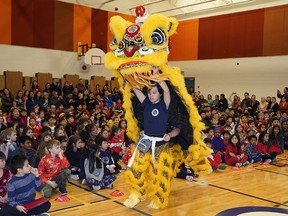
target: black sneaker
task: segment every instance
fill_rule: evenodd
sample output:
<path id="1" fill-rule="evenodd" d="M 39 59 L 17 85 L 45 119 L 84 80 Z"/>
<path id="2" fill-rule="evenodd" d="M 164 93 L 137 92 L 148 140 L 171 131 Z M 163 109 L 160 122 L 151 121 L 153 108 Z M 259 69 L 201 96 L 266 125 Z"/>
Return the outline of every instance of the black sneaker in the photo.
<path id="1" fill-rule="evenodd" d="M 66 189 L 67 188 L 59 188 L 59 191 L 61 195 L 66 195 L 68 193 Z"/>

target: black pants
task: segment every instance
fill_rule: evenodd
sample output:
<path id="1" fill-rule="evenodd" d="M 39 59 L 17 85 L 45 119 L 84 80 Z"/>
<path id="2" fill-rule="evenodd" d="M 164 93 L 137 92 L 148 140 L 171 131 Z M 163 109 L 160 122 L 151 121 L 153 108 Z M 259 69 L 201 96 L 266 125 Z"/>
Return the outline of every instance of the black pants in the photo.
<path id="1" fill-rule="evenodd" d="M 20 212 L 15 208 L 7 204 L 4 205 L 0 211 L 0 216 L 22 216 L 37 215 L 46 212 L 50 209 L 51 205 L 52 204 L 48 201 L 34 208 L 29 210 L 26 214 L 22 212 Z"/>
<path id="2" fill-rule="evenodd" d="M 121 170 L 122 169 L 121 165 L 118 164 L 118 161 L 123 157 L 121 156 L 117 153 L 113 153 L 111 154 L 113 159 L 115 163 L 115 167 L 117 170 Z"/>
<path id="3" fill-rule="evenodd" d="M 273 153 L 263 155 L 261 156 L 262 160 L 262 162 L 263 162 L 268 159 L 272 160 L 275 159 L 278 154 L 277 152 L 271 152 Z"/>

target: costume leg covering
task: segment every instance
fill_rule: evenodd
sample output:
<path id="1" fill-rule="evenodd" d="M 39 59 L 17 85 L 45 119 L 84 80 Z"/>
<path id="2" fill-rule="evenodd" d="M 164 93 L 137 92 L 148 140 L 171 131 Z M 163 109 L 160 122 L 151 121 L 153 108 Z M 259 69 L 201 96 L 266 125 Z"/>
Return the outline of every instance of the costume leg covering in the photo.
<path id="1" fill-rule="evenodd" d="M 183 152 L 180 145 L 172 145 L 174 146 L 170 147 L 170 153 L 173 157 L 173 163 L 172 167 L 174 172 L 173 176 L 176 177 L 178 172 L 180 171 L 179 166 L 182 164 L 183 160 Z"/>
<path id="2" fill-rule="evenodd" d="M 150 208 L 158 209 L 161 208 L 161 209 L 167 207 L 169 202 L 169 197 L 171 189 L 171 182 L 173 178 L 174 172 L 173 167 L 173 163 L 174 163 L 172 155 L 169 149 L 169 144 L 165 144 L 155 148 L 155 160 L 153 164 L 149 168 L 151 178 L 152 176 L 152 181 L 149 185 L 148 192 L 148 196 L 151 197 L 151 201 L 149 205 Z"/>
<path id="3" fill-rule="evenodd" d="M 131 169 L 128 169 L 125 173 L 125 179 L 127 184 L 131 187 L 130 191 L 130 195 L 128 199 L 124 201 L 124 205 L 130 208 L 132 208 L 136 205 L 142 200 L 145 200 L 146 196 L 146 192 L 148 183 L 148 169 L 150 165 L 151 167 L 151 160 L 152 160 L 150 151 L 144 154 L 137 149 L 134 150 L 138 152 L 137 153 L 136 156 L 132 165 Z"/>

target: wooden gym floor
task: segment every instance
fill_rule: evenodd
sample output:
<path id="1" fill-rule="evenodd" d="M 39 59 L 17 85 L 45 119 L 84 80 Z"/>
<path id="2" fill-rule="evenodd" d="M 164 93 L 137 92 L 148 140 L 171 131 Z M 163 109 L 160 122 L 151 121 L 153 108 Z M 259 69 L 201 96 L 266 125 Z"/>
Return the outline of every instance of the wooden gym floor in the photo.
<path id="1" fill-rule="evenodd" d="M 242 167 L 238 172 L 233 170 L 229 166 L 224 170 L 214 172 L 210 174 L 200 174 L 199 178 L 191 182 L 181 179 L 175 179 L 173 184 L 168 208 L 161 210 L 154 210 L 147 207 L 149 200 L 139 203 L 135 208 L 131 209 L 124 206 L 122 202 L 127 198 L 129 187 L 125 184 L 123 172 L 118 174 L 113 189 L 105 189 L 94 192 L 87 186 L 81 185 L 80 181 L 70 180 L 67 187 L 69 200 L 68 202 L 56 202 L 55 200 L 60 194 L 56 191 L 50 200 L 52 205 L 50 211 L 51 216 L 67 216 L 118 215 L 134 215 L 171 215 L 175 216 L 182 215 L 211 216 L 230 208 L 249 206 L 255 206 L 278 207 L 288 210 L 288 195 L 287 191 L 288 173 L 288 166 L 280 167 L 274 165 L 266 166 L 259 164 L 255 164 L 249 168 Z M 288 165 L 288 160 L 285 158 L 288 154 L 288 150 L 283 154 L 278 157 L 278 162 Z M 112 196 L 111 191 L 119 190 L 125 194 L 119 197 Z"/>

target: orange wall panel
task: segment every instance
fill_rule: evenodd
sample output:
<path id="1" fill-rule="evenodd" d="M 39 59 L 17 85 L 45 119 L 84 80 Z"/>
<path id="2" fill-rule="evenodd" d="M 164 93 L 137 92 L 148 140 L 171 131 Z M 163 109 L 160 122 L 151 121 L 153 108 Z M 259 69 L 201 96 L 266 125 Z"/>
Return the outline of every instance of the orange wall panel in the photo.
<path id="1" fill-rule="evenodd" d="M 54 21 L 55 23 L 54 17 L 55 5 L 54 1 L 48 0 L 42 0 L 40 1 L 34 0 L 34 25 L 33 29 L 34 41 L 33 43 L 34 47 L 45 48 L 53 49 L 54 47 Z"/>
<path id="2" fill-rule="evenodd" d="M 101 10 L 97 9 L 92 9 L 92 19 L 91 26 L 92 30 L 91 35 L 91 41 L 96 44 L 97 47 L 101 47 L 104 52 L 106 53 L 107 52 L 107 48 L 106 46 L 107 42 L 107 38 L 108 20 L 108 12 L 106 11 Z"/>
<path id="3" fill-rule="evenodd" d="M 232 14 L 230 16 L 230 23 L 228 29 L 229 29 L 228 48 L 228 57 L 245 57 L 262 56 L 263 48 L 262 49 L 263 39 L 263 32 L 264 12 L 263 8 L 258 10 L 255 10 L 244 12 Z"/>
<path id="4" fill-rule="evenodd" d="M 283 55 L 287 55 L 288 53 L 288 5 L 283 5 L 285 6 L 274 7 L 265 9 L 264 23 L 263 46 L 263 54 L 264 56 Z"/>
<path id="5" fill-rule="evenodd" d="M 12 41 L 10 42 L 14 45 L 33 47 L 34 43 L 34 1 L 28 0 L 13 0 L 11 5 L 11 31 L 12 31 L 11 35 Z"/>
<path id="6" fill-rule="evenodd" d="M 0 40 L 0 44 L 11 44 L 11 6 L 11 0 L 1 0 L 0 3 L 0 36 L 1 34 Z"/>
<path id="7" fill-rule="evenodd" d="M 80 42 L 83 44 L 89 44 L 87 45 L 91 46 L 91 26 L 92 10 L 91 8 L 79 5 L 74 5 L 74 15 L 73 34 L 73 51 L 75 51 L 76 53 L 78 46 L 78 42 Z"/>
<path id="8" fill-rule="evenodd" d="M 169 59 L 170 61 L 185 60 L 196 60 L 198 57 L 198 37 L 199 19 L 193 19 L 195 20 L 191 20 L 179 22 L 178 28 L 177 29 L 177 33 L 172 36 L 171 39 L 171 46 L 170 50 Z"/>
<path id="9" fill-rule="evenodd" d="M 247 57 L 262 56 L 263 47 L 263 43 L 264 9 L 259 9 L 250 11 L 218 16 L 205 18 L 201 18 L 199 22 L 199 48 L 198 58 L 201 59 L 234 58 L 237 57 Z"/>
<path id="10" fill-rule="evenodd" d="M 55 1 L 55 13 L 54 34 L 54 49 L 70 51 L 74 50 L 73 49 L 73 18 L 74 11 L 73 13 L 74 5 L 72 4 L 66 3 L 58 1 Z"/>
<path id="11" fill-rule="evenodd" d="M 205 18 L 201 18 L 199 21 L 199 43 L 198 47 L 199 51 L 198 56 L 199 59 L 206 59 L 223 58 L 227 57 L 228 43 L 228 37 L 229 15 L 223 15 L 219 16 Z"/>

